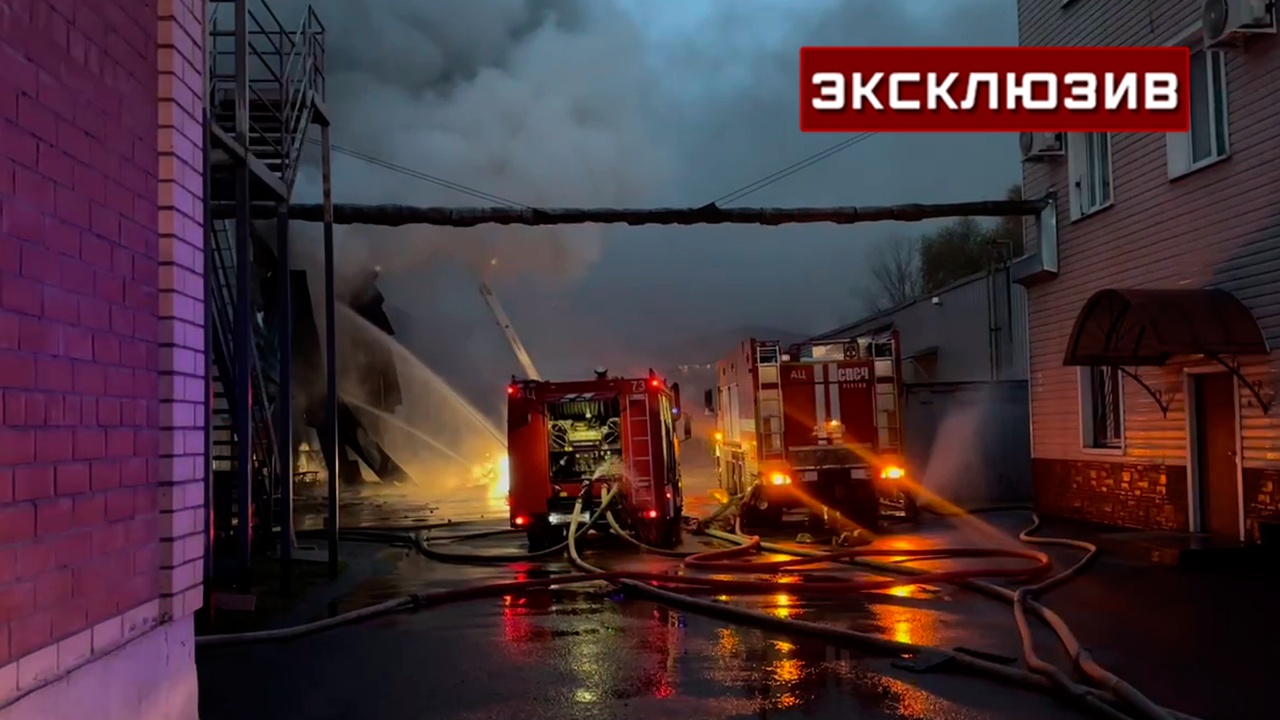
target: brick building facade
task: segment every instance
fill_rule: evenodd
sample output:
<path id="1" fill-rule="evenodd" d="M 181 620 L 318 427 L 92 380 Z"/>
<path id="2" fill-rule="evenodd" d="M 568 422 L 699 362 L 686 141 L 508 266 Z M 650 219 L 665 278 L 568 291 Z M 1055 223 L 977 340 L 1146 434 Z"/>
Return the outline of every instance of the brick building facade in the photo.
<path id="1" fill-rule="evenodd" d="M 1042 244 L 1033 227 L 1027 245 L 1040 259 L 1022 281 L 1028 286 L 1033 469 L 1038 505 L 1045 512 L 1135 528 L 1204 532 L 1232 541 L 1261 539 L 1280 517 L 1280 409 L 1273 408 L 1280 363 L 1270 350 L 1280 345 L 1280 141 L 1274 130 L 1280 125 L 1280 39 L 1272 31 L 1225 43 L 1206 41 L 1202 20 L 1205 0 L 1172 0 L 1160 3 L 1018 0 L 1020 43 L 1029 46 L 1183 45 L 1192 49 L 1191 133 L 1064 134 L 1023 167 L 1026 197 L 1054 196 L 1057 202 L 1056 233 Z"/>
<path id="2" fill-rule="evenodd" d="M 0 717 L 9 718 L 197 718 L 192 614 L 202 603 L 204 403 L 202 168 L 203 0 L 0 0 L 0 413 Z"/>

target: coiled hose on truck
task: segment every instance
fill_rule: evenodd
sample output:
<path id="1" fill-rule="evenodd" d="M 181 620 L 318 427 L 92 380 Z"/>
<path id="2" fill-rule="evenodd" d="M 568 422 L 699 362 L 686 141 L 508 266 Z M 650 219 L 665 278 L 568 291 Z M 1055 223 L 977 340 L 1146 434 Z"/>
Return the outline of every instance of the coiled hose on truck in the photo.
<path id="1" fill-rule="evenodd" d="M 571 564 L 583 574 L 531 580 L 501 582 L 438 592 L 417 594 L 312 623 L 275 630 L 195 638 L 198 648 L 290 639 L 390 613 L 509 594 L 526 590 L 603 582 L 629 589 L 661 604 L 703 615 L 892 655 L 937 654 L 961 671 L 1047 693 L 1063 693 L 1100 718 L 1132 720 L 1120 707 L 1133 708 L 1150 720 L 1198 720 L 1184 714 L 1158 706 L 1093 661 L 1059 617 L 1032 599 L 1078 575 L 1097 553 L 1097 547 L 1078 541 L 1033 537 L 1040 519 L 1018 537 L 1029 543 L 1063 545 L 1086 550 L 1086 557 L 1065 572 L 1014 592 L 976 578 L 997 577 L 1024 579 L 1043 576 L 1049 569 L 1048 556 L 1038 552 L 964 548 L 909 551 L 860 548 L 832 553 L 762 542 L 759 538 L 707 528 L 706 535 L 734 544 L 730 549 L 688 553 L 649 547 L 625 532 L 609 510 L 618 490 L 611 486 L 585 527 L 578 527 L 586 486 L 574 507 L 566 543 L 540 552 L 517 554 L 471 554 L 443 552 L 430 546 L 419 532 L 410 538 L 425 556 L 448 562 L 506 562 L 547 557 L 567 550 Z M 782 618 L 695 597 L 664 588 L 711 589 L 743 594 L 778 592 L 778 584 L 766 581 L 728 580 L 662 573 L 603 570 L 586 562 L 578 552 L 577 540 L 603 516 L 617 534 L 649 553 L 683 558 L 684 567 L 730 569 L 746 572 L 772 571 L 833 562 L 859 565 L 908 579 L 855 580 L 843 582 L 786 584 L 788 593 L 830 595 L 933 582 L 950 582 L 1012 603 L 1030 672 L 944 649 L 901 642 L 873 635 L 800 620 Z M 1026 611 L 1043 620 L 1057 634 L 1078 670 L 1101 688 L 1082 686 L 1034 654 Z M 1033 562 L 1022 568 L 935 571 L 869 559 L 883 555 L 926 557 L 1015 557 Z M 727 567 L 724 561 L 763 550 L 792 556 L 792 560 L 736 563 Z M 712 517 L 719 517 L 748 495 L 750 491 L 724 504 Z M 465 535 L 457 540 L 512 532 L 504 530 Z"/>

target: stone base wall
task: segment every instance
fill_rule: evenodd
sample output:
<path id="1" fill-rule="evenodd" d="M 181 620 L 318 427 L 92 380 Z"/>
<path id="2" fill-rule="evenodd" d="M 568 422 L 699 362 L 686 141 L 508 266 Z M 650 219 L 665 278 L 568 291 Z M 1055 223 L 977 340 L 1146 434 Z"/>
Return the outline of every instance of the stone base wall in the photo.
<path id="1" fill-rule="evenodd" d="M 1188 527 L 1187 470 L 1183 465 L 1155 465 L 1115 462 L 1089 462 L 1036 458 L 1032 461 L 1036 508 L 1045 514 L 1134 529 L 1185 531 Z"/>
<path id="2" fill-rule="evenodd" d="M 16 702 L 0 710 L 3 720 L 53 720 L 59 718 L 78 718 L 97 720 L 199 720 L 196 668 L 194 654 L 194 624 L 191 615 L 154 628 L 120 644 L 116 649 L 31 691 Z"/>

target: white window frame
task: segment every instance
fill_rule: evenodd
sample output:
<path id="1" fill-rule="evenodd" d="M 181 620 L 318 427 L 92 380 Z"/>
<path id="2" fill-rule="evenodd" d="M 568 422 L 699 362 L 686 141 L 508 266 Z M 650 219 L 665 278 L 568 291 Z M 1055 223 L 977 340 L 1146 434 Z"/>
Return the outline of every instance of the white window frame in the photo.
<path id="1" fill-rule="evenodd" d="M 1170 180 L 1174 180 L 1225 160 L 1231 156 L 1230 123 L 1230 99 L 1227 72 L 1227 55 L 1224 50 L 1204 47 L 1202 31 L 1197 30 L 1172 45 L 1189 47 L 1192 54 L 1191 63 L 1202 62 L 1207 63 L 1206 76 L 1211 86 L 1207 88 L 1210 105 L 1208 115 L 1208 137 L 1212 146 L 1218 145 L 1219 125 L 1219 111 L 1223 121 L 1221 147 L 1211 147 L 1209 154 L 1200 160 L 1194 160 L 1192 144 L 1193 132 L 1166 133 L 1166 149 L 1167 173 Z M 1194 111 L 1191 118 L 1194 123 Z"/>
<path id="2" fill-rule="evenodd" d="M 1124 375 L 1115 367 L 1080 367 L 1078 373 L 1080 437 L 1081 447 L 1085 452 L 1103 454 L 1123 454 L 1125 450 L 1125 428 Z M 1114 437 L 1099 442 L 1095 431 L 1094 373 L 1109 373 L 1113 374 L 1115 404 Z"/>
<path id="3" fill-rule="evenodd" d="M 1071 219 L 1078 220 L 1110 207 L 1114 201 L 1115 192 L 1113 143 L 1111 133 L 1067 133 L 1066 138 L 1067 149 L 1069 194 Z M 1100 186 L 1105 180 L 1105 193 Z M 1105 158 L 1099 156 L 1105 150 Z M 1100 171 L 1105 174 L 1105 178 L 1100 176 Z"/>

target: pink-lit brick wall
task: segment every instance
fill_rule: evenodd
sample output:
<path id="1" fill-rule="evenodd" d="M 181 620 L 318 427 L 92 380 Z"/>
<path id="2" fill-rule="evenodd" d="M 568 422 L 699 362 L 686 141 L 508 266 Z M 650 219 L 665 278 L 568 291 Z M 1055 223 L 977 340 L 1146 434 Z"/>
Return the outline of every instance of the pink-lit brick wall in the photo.
<path id="1" fill-rule="evenodd" d="M 203 336 L 200 187 L 203 0 L 0 0 L 0 701 L 65 671 L 166 620 L 196 610 L 200 596 Z"/>
<path id="2" fill-rule="evenodd" d="M 203 599 L 204 497 L 205 443 L 204 434 L 206 365 L 204 341 L 203 134 L 204 0 L 159 0 L 159 225 L 159 424 L 161 432 L 159 452 L 159 502 L 161 511 L 160 580 L 163 612 L 180 617 L 198 610 Z"/>

